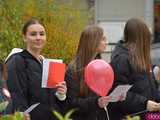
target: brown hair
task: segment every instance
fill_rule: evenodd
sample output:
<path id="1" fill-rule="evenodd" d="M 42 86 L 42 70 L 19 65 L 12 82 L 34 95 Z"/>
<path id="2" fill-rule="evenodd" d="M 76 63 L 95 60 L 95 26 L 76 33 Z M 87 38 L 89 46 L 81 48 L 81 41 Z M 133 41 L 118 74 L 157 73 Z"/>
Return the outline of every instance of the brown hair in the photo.
<path id="1" fill-rule="evenodd" d="M 151 69 L 151 64 L 150 51 L 151 35 L 149 30 L 147 26 L 142 20 L 133 18 L 129 20 L 128 20 L 125 26 L 124 33 L 124 39 L 129 50 L 130 54 L 131 63 L 135 69 L 135 70 L 140 72 L 144 72 L 144 71 L 149 73 Z"/>
<path id="2" fill-rule="evenodd" d="M 0 62 L 0 87 L 6 87 L 7 89 L 6 82 L 7 76 L 7 72 L 6 65 L 2 62 Z"/>
<path id="3" fill-rule="evenodd" d="M 87 64 L 92 60 L 96 58 L 97 55 L 99 55 L 99 53 L 96 53 L 96 50 L 103 36 L 103 29 L 96 25 L 91 25 L 87 27 L 82 31 L 82 33 L 81 34 L 79 43 L 77 52 L 74 59 L 73 60 L 71 64 L 73 64 L 70 66 L 74 66 L 74 74 L 76 79 L 80 79 L 80 94 L 81 96 L 85 96 L 88 95 L 89 91 L 87 86 L 86 85 L 84 81 L 84 69 Z M 77 77 L 80 76 L 81 78 Z"/>
<path id="4" fill-rule="evenodd" d="M 31 19 L 27 21 L 24 25 L 22 29 L 22 34 L 25 35 L 29 26 L 35 24 L 39 24 L 43 26 L 44 27 L 43 23 L 41 23 L 38 19 L 32 18 Z"/>

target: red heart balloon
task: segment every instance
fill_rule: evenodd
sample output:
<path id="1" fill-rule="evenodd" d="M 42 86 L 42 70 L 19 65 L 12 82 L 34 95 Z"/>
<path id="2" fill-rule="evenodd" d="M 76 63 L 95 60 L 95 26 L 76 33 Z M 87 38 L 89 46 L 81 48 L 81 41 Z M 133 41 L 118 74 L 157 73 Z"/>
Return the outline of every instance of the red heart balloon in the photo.
<path id="1" fill-rule="evenodd" d="M 113 83 L 114 77 L 114 73 L 112 67 L 108 63 L 103 60 L 99 59 L 98 59 L 91 61 L 85 68 L 85 81 L 87 85 L 88 85 L 91 90 L 100 96 L 106 96 L 111 88 Z"/>

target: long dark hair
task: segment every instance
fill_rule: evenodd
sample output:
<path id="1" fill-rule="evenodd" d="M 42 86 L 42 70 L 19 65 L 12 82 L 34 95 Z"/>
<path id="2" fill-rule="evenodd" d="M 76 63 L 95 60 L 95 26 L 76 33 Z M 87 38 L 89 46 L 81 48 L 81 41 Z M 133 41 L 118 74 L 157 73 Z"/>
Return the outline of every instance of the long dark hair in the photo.
<path id="1" fill-rule="evenodd" d="M 84 81 L 84 69 L 87 64 L 92 60 L 98 57 L 100 58 L 100 54 L 96 52 L 96 50 L 100 42 L 103 37 L 103 29 L 96 25 L 90 25 L 83 30 L 81 34 L 79 43 L 77 52 L 76 53 L 75 57 L 72 61 L 70 65 L 73 67 L 74 75 L 75 77 L 73 78 L 80 80 L 80 94 L 81 96 L 85 96 L 89 94 L 89 90 Z"/>
<path id="2" fill-rule="evenodd" d="M 131 63 L 133 67 L 134 67 L 136 71 L 143 72 L 147 72 L 149 73 L 151 69 L 151 62 L 150 51 L 151 35 L 149 30 L 147 26 L 142 20 L 133 18 L 129 20 L 128 20 L 125 26 L 124 33 L 124 39 L 127 47 L 128 47 L 130 55 Z"/>

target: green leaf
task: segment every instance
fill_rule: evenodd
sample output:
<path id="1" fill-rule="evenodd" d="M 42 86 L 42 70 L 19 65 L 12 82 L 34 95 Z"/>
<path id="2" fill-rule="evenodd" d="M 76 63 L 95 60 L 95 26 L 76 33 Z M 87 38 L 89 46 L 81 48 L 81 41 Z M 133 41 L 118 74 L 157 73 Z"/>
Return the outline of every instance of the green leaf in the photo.
<path id="1" fill-rule="evenodd" d="M 126 116 L 126 120 L 141 120 L 139 116 L 129 117 L 131 116 Z"/>
<path id="2" fill-rule="evenodd" d="M 3 109 L 4 111 L 7 106 L 9 102 L 7 101 L 0 103 L 0 113 L 1 111 L 2 113 Z"/>
<path id="3" fill-rule="evenodd" d="M 1 120 L 13 120 L 13 119 L 12 115 L 3 115 L 5 116 L 1 116 L 0 119 Z"/>
<path id="4" fill-rule="evenodd" d="M 14 120 L 24 120 L 24 114 L 21 112 L 16 112 L 14 115 Z"/>
<path id="5" fill-rule="evenodd" d="M 70 118 L 73 113 L 74 111 L 75 113 L 75 109 L 73 109 L 71 110 L 65 114 L 64 119 L 65 120 L 73 120 Z"/>
<path id="6" fill-rule="evenodd" d="M 134 120 L 140 120 L 140 117 L 139 116 L 135 116 L 131 119 Z"/>
<path id="7" fill-rule="evenodd" d="M 62 115 L 63 114 L 58 113 L 57 111 L 53 111 L 53 114 L 60 120 L 65 120 Z"/>

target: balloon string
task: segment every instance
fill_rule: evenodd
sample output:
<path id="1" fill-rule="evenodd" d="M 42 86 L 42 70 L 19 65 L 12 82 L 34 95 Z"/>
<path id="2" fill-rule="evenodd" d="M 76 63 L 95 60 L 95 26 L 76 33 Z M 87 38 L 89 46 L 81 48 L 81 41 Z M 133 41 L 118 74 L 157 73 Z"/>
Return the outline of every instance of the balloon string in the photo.
<path id="1" fill-rule="evenodd" d="M 106 106 L 105 105 L 104 109 L 106 113 L 107 117 L 107 120 L 110 120 L 108 110 Z"/>

